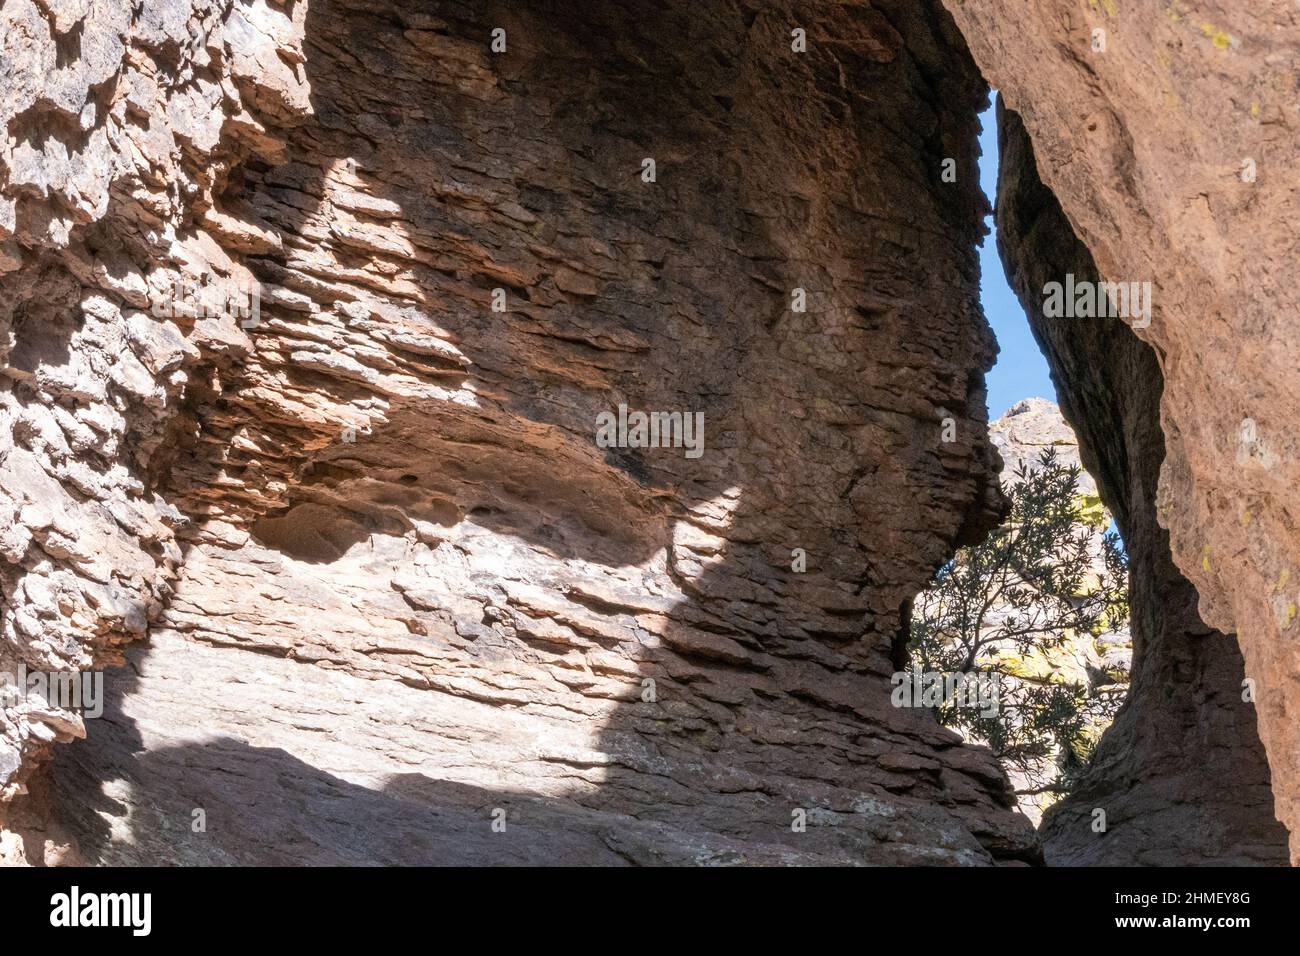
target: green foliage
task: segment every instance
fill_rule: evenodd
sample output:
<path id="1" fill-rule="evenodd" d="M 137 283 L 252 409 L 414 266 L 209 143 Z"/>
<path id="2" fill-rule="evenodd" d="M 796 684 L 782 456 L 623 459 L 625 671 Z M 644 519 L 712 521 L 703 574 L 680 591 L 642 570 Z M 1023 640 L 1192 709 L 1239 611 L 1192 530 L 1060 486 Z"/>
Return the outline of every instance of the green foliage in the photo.
<path id="1" fill-rule="evenodd" d="M 1080 468 L 1059 463 L 1054 448 L 1043 451 L 1035 468 L 1019 468 L 1006 492 L 1012 503 L 1007 520 L 983 544 L 962 550 L 937 572 L 931 585 L 914 603 L 909 650 L 922 671 L 999 675 L 999 707 L 992 717 L 949 701 L 937 708 L 938 720 L 988 744 L 1008 769 L 1018 770 L 1034 783 L 1033 791 L 1067 792 L 1088 760 L 1100 730 L 1110 722 L 1121 700 L 1117 689 L 1067 677 L 1048 664 L 1053 651 L 1082 636 L 1089 639 L 1121 629 L 1127 621 L 1127 559 L 1116 534 L 1099 532 L 1108 520 L 1095 497 L 1079 494 Z"/>

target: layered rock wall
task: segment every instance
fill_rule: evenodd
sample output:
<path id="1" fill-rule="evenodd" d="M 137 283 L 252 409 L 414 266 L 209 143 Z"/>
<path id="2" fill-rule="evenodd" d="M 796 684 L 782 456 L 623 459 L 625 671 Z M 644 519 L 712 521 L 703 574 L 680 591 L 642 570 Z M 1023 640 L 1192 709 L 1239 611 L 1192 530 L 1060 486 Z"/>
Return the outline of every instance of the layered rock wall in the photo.
<path id="1" fill-rule="evenodd" d="M 1297 612 L 1295 325 L 1275 318 L 1295 311 L 1297 9 L 1289 3 L 1129 5 L 1087 0 L 921 2 L 661 4 L 332 2 L 185 0 L 140 5 L 17 0 L 0 11 L 0 367 L 0 668 L 66 673 L 118 662 L 124 641 L 154 635 L 109 682 L 113 715 L 59 760 L 23 819 L 63 813 L 94 860 L 182 862 L 365 861 L 331 824 L 336 806 L 462 832 L 509 801 L 528 839 L 395 844 L 384 860 L 704 862 L 985 862 L 1036 857 L 1034 842 L 990 756 L 887 701 L 911 597 L 947 553 L 989 529 L 1000 511 L 982 387 L 994 348 L 977 306 L 975 119 L 986 89 L 967 51 L 1024 117 L 1044 180 L 1105 279 L 1152 283 L 1154 316 L 1136 335 L 1155 348 L 1164 451 L 1155 510 L 1186 583 L 1166 564 L 1149 509 L 1158 447 L 1149 362 L 1134 342 L 1063 380 L 1120 508 L 1150 558 L 1146 688 L 1183 688 L 1148 712 L 1170 735 L 1112 748 L 1115 779 L 1138 781 L 1149 759 L 1170 799 L 1216 801 L 1174 752 L 1191 743 L 1245 788 L 1247 811 L 1224 815 L 1196 852 L 1227 862 L 1273 860 L 1276 842 L 1247 711 L 1223 699 L 1237 675 L 1228 642 L 1185 611 L 1195 586 L 1206 622 L 1239 636 L 1281 820 L 1298 830 Z M 51 743 L 87 732 L 76 711 L 6 694 L 0 722 L 0 803 L 18 796 Z M 703 416 L 703 450 L 597 446 L 596 416 L 618 409 Z M 1161 816 L 1136 784 L 1120 815 L 1132 825 L 1101 856 L 1160 862 L 1135 848 L 1196 814 Z M 200 804 L 259 826 L 179 837 Z M 1052 829 L 1061 859 L 1099 858 Z M 379 705 L 364 692 L 396 683 L 401 706 Z M 1121 401 L 1108 383 L 1148 381 Z M 41 856 L 40 840 L 0 852 Z"/>
<path id="2" fill-rule="evenodd" d="M 0 325 L 0 672 L 0 799 L 14 796 L 35 759 L 51 742 L 85 735 L 81 715 L 14 686 L 22 672 L 65 673 L 111 664 L 121 643 L 141 636 L 165 603 L 182 554 L 174 532 L 185 519 L 158 489 L 158 462 L 201 353 L 222 348 L 234 322 L 159 319 L 154 306 L 173 303 L 176 281 L 234 282 L 247 273 L 219 244 L 241 228 L 220 200 L 232 166 L 252 152 L 273 158 L 279 144 L 266 130 L 308 110 L 299 44 L 303 7 L 197 1 L 137 5 L 15 0 L 0 11 L 0 190 Z"/>
<path id="3" fill-rule="evenodd" d="M 670 3 L 648 18 L 641 4 L 410 4 L 352 1 L 265 7 L 269 21 L 304 37 L 274 51 L 294 83 L 279 91 L 214 80 L 208 161 L 240 138 L 230 113 L 257 108 L 258 123 L 207 189 L 175 190 L 180 228 L 160 247 L 139 243 L 111 198 L 98 230 L 141 274 L 165 250 L 197 275 L 260 283 L 257 324 L 228 315 L 161 322 L 106 311 L 107 326 L 171 344 L 152 372 L 175 380 L 138 449 L 140 484 L 127 499 L 172 514 L 175 554 L 144 569 L 173 582 L 141 610 L 159 655 L 198 645 L 227 655 L 194 654 L 193 686 L 178 696 L 166 663 L 116 672 L 115 718 L 54 767 L 53 805 L 76 814 L 89 857 L 124 862 L 116 847 L 154 847 L 156 858 L 190 862 L 355 860 L 305 822 L 296 786 L 344 794 L 354 779 L 435 807 L 434 819 L 487 828 L 503 802 L 529 840 L 462 841 L 464 862 L 980 862 L 1036 858 L 1036 843 L 991 755 L 888 700 L 908 601 L 953 546 L 984 533 L 1000 509 L 981 379 L 994 351 L 977 303 L 975 244 L 985 206 L 975 186 L 974 116 L 987 91 L 938 5 L 880 1 L 851 7 Z M 277 722 L 319 729 L 332 744 L 302 749 L 299 771 L 263 775 L 230 744 L 196 738 L 193 726 L 258 745 L 234 664 L 276 656 Z M 599 448 L 596 416 L 618 408 L 703 415 L 704 448 Z M 320 722 L 313 674 L 404 685 L 400 711 L 367 701 L 358 685 L 328 684 L 410 749 L 377 753 L 350 716 Z M 185 830 L 190 805 L 240 819 L 247 793 L 259 793 L 260 857 L 225 829 L 205 842 Z M 81 328 L 88 298 L 133 301 L 92 272 L 67 279 L 66 322 Z M 124 834 L 96 835 L 96 793 L 113 793 Z M 397 849 L 402 862 L 449 862 L 450 840 Z M 105 659 L 97 644 L 75 634 L 76 664 Z M 223 753 L 221 782 L 197 771 Z M 792 50 L 792 28 L 807 31 L 807 53 Z M 945 417 L 956 422 L 958 441 L 940 441 Z M 955 184 L 940 177 L 950 157 L 961 173 Z M 155 128 L 127 113 L 133 137 Z M 146 717 L 122 697 L 155 702 Z M 28 605 L 6 584 L 15 615 Z M 67 250 L 90 241 L 73 227 Z"/>

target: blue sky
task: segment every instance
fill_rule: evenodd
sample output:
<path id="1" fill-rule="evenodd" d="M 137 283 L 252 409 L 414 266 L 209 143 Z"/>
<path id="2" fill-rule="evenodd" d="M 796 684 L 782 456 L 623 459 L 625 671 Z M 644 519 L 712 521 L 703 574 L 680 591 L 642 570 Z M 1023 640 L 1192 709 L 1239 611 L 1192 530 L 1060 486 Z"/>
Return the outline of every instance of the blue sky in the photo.
<path id="1" fill-rule="evenodd" d="M 980 249 L 981 281 L 981 299 L 986 316 L 996 335 L 1000 349 L 997 362 L 987 377 L 990 421 L 1001 416 L 1014 403 L 1026 397 L 1041 397 L 1056 401 L 1056 395 L 1050 380 L 1046 362 L 1030 332 L 1027 319 L 1007 281 L 996 246 L 996 232 L 991 232 Z M 981 116 L 983 127 L 980 137 L 981 155 L 979 165 L 981 187 L 992 204 L 996 191 L 998 159 L 996 115 L 991 105 Z"/>

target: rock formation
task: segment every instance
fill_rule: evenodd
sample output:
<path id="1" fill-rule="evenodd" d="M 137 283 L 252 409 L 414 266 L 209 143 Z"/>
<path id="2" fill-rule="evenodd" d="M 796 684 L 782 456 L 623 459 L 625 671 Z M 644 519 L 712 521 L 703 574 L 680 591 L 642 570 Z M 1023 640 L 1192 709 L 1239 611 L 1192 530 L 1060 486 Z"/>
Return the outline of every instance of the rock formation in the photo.
<path id="1" fill-rule="evenodd" d="M 51 666 L 106 661 L 109 645 L 148 626 L 152 641 L 110 677 L 109 714 L 36 788 L 91 859 L 280 862 L 358 859 L 329 832 L 332 801 L 355 799 L 357 833 L 383 830 L 382 812 L 436 836 L 386 842 L 372 857 L 392 861 L 984 862 L 1037 857 L 1035 841 L 991 755 L 889 701 L 889 677 L 908 602 L 939 560 L 995 522 L 1000 504 L 981 381 L 994 349 L 977 303 L 974 247 L 985 205 L 975 186 L 974 115 L 986 92 L 946 14 L 937 5 L 885 2 L 838 11 L 674 4 L 648 21 L 636 5 L 396 4 L 363 1 L 259 6 L 257 16 L 214 23 L 182 5 L 166 62 L 127 23 L 96 116 L 124 154 L 103 173 L 106 202 L 55 237 L 15 236 L 30 294 L 11 296 L 16 337 L 43 358 L 11 394 L 46 425 L 14 430 L 14 452 L 40 480 L 67 486 L 53 449 L 78 449 L 71 420 L 91 399 L 43 385 L 89 350 L 47 345 L 55 289 L 71 338 L 92 327 L 104 353 L 133 370 L 151 416 L 129 421 L 112 449 L 88 445 L 82 470 L 122 476 L 120 496 L 15 490 L 14 581 L 4 586 L 18 654 Z M 138 613 L 127 628 L 85 613 L 86 633 L 40 617 L 59 560 L 73 577 L 90 573 L 36 534 L 24 508 L 44 501 L 54 523 L 101 512 L 127 554 L 108 563 L 106 589 L 135 573 Z M 705 450 L 597 447 L 596 416 L 618 408 L 704 415 Z M 159 272 L 221 289 L 260 283 L 259 315 L 152 316 Z M 136 55 L 215 128 L 195 144 L 180 106 L 120 107 Z M 238 71 L 267 48 L 284 84 Z M 38 17 L 30 24 L 57 47 L 59 25 Z M 260 681 L 272 681 L 257 712 L 243 707 Z M 807 29 L 808 54 L 791 50 L 794 22 Z M 504 810 L 508 834 L 493 840 L 493 809 Z M 31 721 L 16 726 L 25 753 L 34 747 Z M 188 830 L 197 808 L 212 821 L 205 834 Z M 944 418 L 956 421 L 958 441 L 939 441 Z M 131 834 L 97 832 L 106 813 Z M 153 141 L 170 167 L 140 154 Z M 293 760 L 256 760 L 268 745 Z M 959 182 L 940 178 L 955 156 Z"/>
<path id="2" fill-rule="evenodd" d="M 74 672 L 128 662 L 108 673 L 106 721 L 26 695 L 0 701 L 0 857 L 125 862 L 994 862 L 1038 859 L 1038 845 L 990 754 L 888 701 L 912 597 L 951 549 L 988 531 L 1001 509 L 982 386 L 995 349 L 978 305 L 976 243 L 987 204 L 976 187 L 975 116 L 988 92 L 975 61 L 1025 115 L 1051 186 L 1103 274 L 1153 280 L 1166 438 L 1161 518 L 1213 624 L 1240 632 L 1284 822 L 1297 829 L 1294 616 L 1292 336 L 1281 227 L 1297 217 L 1285 165 L 1293 158 L 1295 14 L 1275 1 L 1206 37 L 1179 12 L 1159 26 L 1063 0 L 1034 5 L 890 0 L 853 3 L 608 4 L 335 0 L 169 0 L 140 4 L 8 0 L 0 16 L 0 447 L 0 671 Z M 681 447 L 600 447 L 596 417 L 620 410 L 703 416 L 703 454 Z M 1086 49 L 1088 18 L 1105 20 L 1127 56 L 1095 61 Z M 1245 150 L 1260 172 L 1250 185 L 1236 178 Z M 1219 122 L 1190 132 L 1213 101 Z"/>
<path id="3" fill-rule="evenodd" d="M 274 158 L 280 145 L 264 124 L 285 121 L 309 109 L 299 44 L 303 11 L 201 0 L 140 5 L 16 0 L 0 11 L 0 110 L 8 134 L 0 148 L 0 550 L 0 672 L 13 679 L 21 670 L 64 673 L 111 664 L 122 642 L 140 637 L 162 610 L 183 554 L 174 530 L 187 520 L 161 491 L 168 457 L 181 445 L 179 412 L 215 355 L 233 355 L 244 336 L 232 319 L 163 317 L 157 305 L 172 306 L 172 290 L 183 274 L 222 286 L 250 278 L 247 268 L 222 251 L 250 241 L 223 197 L 233 168 L 251 153 Z M 80 714 L 6 687 L 0 719 L 0 799 L 13 797 L 32 761 L 50 742 L 85 735 Z"/>
<path id="4" fill-rule="evenodd" d="M 999 109 L 1001 158 L 997 210 L 1000 250 L 1035 335 L 1050 363 L 1064 414 L 1077 430 L 1082 460 L 1096 480 L 1126 544 L 1130 563 L 1130 607 L 1134 660 L 1127 700 L 1100 744 L 1082 787 L 1049 810 L 1041 834 L 1049 864 L 1163 865 L 1190 861 L 1225 865 L 1286 862 L 1286 833 L 1274 818 L 1268 766 L 1258 738 L 1254 706 L 1242 700 L 1242 657 L 1232 637 L 1205 626 L 1197 614 L 1195 589 L 1172 563 L 1167 533 L 1157 522 L 1157 484 L 1165 448 L 1158 420 L 1163 377 L 1155 353 L 1119 318 L 1075 320 L 1044 317 L 1040 289 L 1054 277 L 1070 272 L 1087 282 L 1098 277 L 1087 250 L 1075 237 L 1057 201 L 1037 176 L 1032 148 L 1016 113 Z M 1106 812 L 1106 831 L 1093 831 L 1095 808 Z"/>
<path id="5" fill-rule="evenodd" d="M 1156 495 L 1157 521 L 1169 534 L 1175 564 L 1199 594 L 1200 619 L 1224 633 L 1236 633 L 1255 695 L 1255 715 L 1271 770 L 1277 818 L 1290 829 L 1292 861 L 1300 859 L 1300 644 L 1296 641 L 1300 551 L 1300 441 L 1293 424 L 1300 415 L 1295 358 L 1300 349 L 1300 325 L 1283 319 L 1300 308 L 1300 290 L 1293 281 L 1300 194 L 1295 188 L 1295 158 L 1300 149 L 1300 7 L 1285 1 L 1136 4 L 1115 0 L 945 0 L 985 77 L 1023 119 L 1041 175 L 1104 280 L 1152 283 L 1152 317 L 1135 335 L 1151 347 L 1163 381 L 1158 417 L 1165 451 Z M 1151 440 L 1131 447 L 1134 457 L 1157 454 Z M 1245 771 L 1232 787 L 1260 783 L 1259 774 Z M 1249 750 L 1248 743 L 1224 739 L 1223 746 Z M 1199 625 L 1174 623 L 1175 634 Z"/>

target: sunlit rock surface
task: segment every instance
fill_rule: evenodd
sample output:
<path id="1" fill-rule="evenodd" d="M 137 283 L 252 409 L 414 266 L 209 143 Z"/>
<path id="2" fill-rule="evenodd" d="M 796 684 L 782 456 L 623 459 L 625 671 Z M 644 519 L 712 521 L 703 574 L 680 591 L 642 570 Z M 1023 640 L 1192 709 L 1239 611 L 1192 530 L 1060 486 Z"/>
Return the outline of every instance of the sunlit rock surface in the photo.
<path id="1" fill-rule="evenodd" d="M 193 302 L 175 302 L 172 291 L 183 274 L 219 287 L 247 282 L 252 275 L 222 247 L 237 248 L 237 198 L 230 193 L 234 167 L 249 155 L 280 158 L 281 143 L 267 129 L 308 113 L 308 88 L 301 67 L 302 5 L 283 7 L 184 0 L 145 4 L 14 1 L 0 9 L 0 117 L 9 133 L 0 147 L 0 625 L 0 805 L 20 791 L 28 771 L 52 743 L 86 735 L 81 715 L 15 686 L 22 669 L 51 673 L 96 668 L 118 659 L 121 643 L 141 637 L 168 600 L 184 551 L 175 531 L 187 521 L 163 490 L 167 461 L 181 443 L 179 409 L 204 382 L 203 363 L 246 338 L 233 318 L 193 320 Z"/>
<path id="2" fill-rule="evenodd" d="M 1207 627 L 1197 614 L 1196 591 L 1172 563 L 1167 534 L 1157 523 L 1156 488 L 1164 446 L 1158 418 L 1163 377 L 1154 352 L 1118 319 L 1045 318 L 1037 292 L 1052 275 L 1067 271 L 1094 280 L 1097 272 L 1052 195 L 1038 179 L 1032 149 L 1016 114 L 1000 110 L 1001 163 L 998 202 L 999 244 L 1012 283 L 1029 313 L 1031 327 L 1047 357 L 1065 415 L 1076 429 L 1082 461 L 1093 475 L 1123 537 L 1130 561 L 1130 605 L 1133 664 L 1128 696 L 1076 791 L 1049 811 L 1041 831 L 1048 863 L 1126 865 L 1286 863 L 1286 832 L 1275 818 L 1269 771 L 1257 733 L 1255 706 L 1244 700 L 1242 657 L 1232 637 Z M 1095 828 L 1103 811 L 1105 830 Z"/>
<path id="3" fill-rule="evenodd" d="M 978 308 L 976 243 L 986 205 L 976 188 L 975 119 L 986 90 L 975 63 L 1024 115 L 1047 182 L 1104 277 L 1153 283 L 1152 343 L 1162 379 L 1159 519 L 1211 625 L 1238 633 L 1258 702 L 1241 713 L 1219 703 L 1239 675 L 1218 655 L 1207 678 L 1175 666 L 1151 686 L 1185 695 L 1180 714 L 1232 714 L 1215 743 L 1251 794 L 1252 815 L 1215 844 L 1270 860 L 1277 831 L 1262 815 L 1268 781 L 1246 729 L 1257 714 L 1282 821 L 1297 826 L 1298 741 L 1296 449 L 1294 282 L 1297 15 L 1292 3 L 1153 5 L 876 0 L 849 6 L 729 3 L 470 3 L 9 0 L 0 11 L 0 392 L 0 670 L 70 671 L 133 662 L 108 674 L 108 721 L 8 694 L 0 714 L 0 854 L 8 860 L 308 862 L 354 860 L 574 862 L 992 862 L 1037 859 L 1035 839 L 990 754 L 887 702 L 911 598 L 952 550 L 992 528 L 1001 509 L 982 386 L 994 347 Z M 705 450 L 597 447 L 595 416 L 618 408 L 703 414 Z M 349 841 L 338 819 L 364 834 L 433 832 L 429 839 Z M 1154 504 L 1154 440 L 1133 450 Z M 792 23 L 806 31 L 807 53 L 791 50 Z"/>
<path id="4" fill-rule="evenodd" d="M 182 175 L 165 164 L 139 185 L 112 165 L 104 208 L 54 241 L 22 234 L 15 276 L 15 328 L 60 376 L 87 351 L 45 345 L 54 310 L 73 337 L 92 327 L 143 394 L 144 425 L 84 455 L 124 483 L 115 506 L 154 537 L 106 516 L 124 552 L 101 570 L 105 588 L 140 579 L 129 628 L 88 612 L 60 640 L 78 666 L 110 660 L 108 635 L 151 634 L 109 678 L 109 714 L 54 760 L 27 806 L 29 858 L 58 851 L 67 832 L 90 862 L 688 862 L 979 863 L 1037 858 L 1035 839 L 994 759 L 919 714 L 890 706 L 889 681 L 907 602 L 954 546 L 989 529 L 1000 509 L 982 391 L 994 346 L 977 304 L 975 118 L 986 90 L 938 4 L 886 2 L 805 14 L 809 53 L 791 51 L 792 12 L 777 5 L 669 5 L 648 19 L 639 4 L 399 4 L 359 2 L 270 5 L 221 40 L 192 18 L 172 68 L 209 134 L 184 142 L 185 114 L 124 108 L 113 131 L 130 161 L 157 138 L 167 161 L 221 172 L 212 183 L 135 198 Z M 148 280 L 162 262 L 172 271 L 261 283 L 258 323 L 231 316 L 153 320 Z M 37 377 L 12 384 L 13 402 L 45 423 L 17 430 L 12 456 L 56 489 L 70 486 L 55 449 L 73 445 L 81 392 L 50 394 Z M 705 451 L 596 447 L 595 416 L 617 408 L 704 414 Z M 39 607 L 25 593 L 55 558 L 17 522 L 16 581 L 4 591 L 15 630 Z M 7 651 L 31 657 L 55 632 L 35 629 Z M 79 497 L 53 510 L 77 523 L 95 511 Z M 146 41 L 121 23 L 121 60 Z M 939 441 L 945 417 L 957 422 L 957 442 Z M 491 52 L 492 28 L 506 29 L 507 50 Z M 959 181 L 939 178 L 953 156 Z"/>
<path id="5" fill-rule="evenodd" d="M 1235 632 L 1255 691 L 1254 711 L 1272 775 L 1277 818 L 1290 828 L 1293 861 L 1300 860 L 1300 538 L 1300 379 L 1295 358 L 1300 352 L 1300 287 L 1294 279 L 1300 192 L 1295 188 L 1300 139 L 1300 7 L 1288 0 L 1133 3 L 1122 0 L 945 0 L 985 77 L 1023 119 L 1042 177 L 1105 281 L 1151 283 L 1151 323 L 1133 330 L 1149 346 L 1163 382 L 1158 417 L 1165 452 L 1154 497 L 1159 526 L 1168 530 L 1175 563 L 1199 595 L 1200 619 L 1225 633 Z M 1222 744 L 1248 753 L 1248 738 Z"/>

